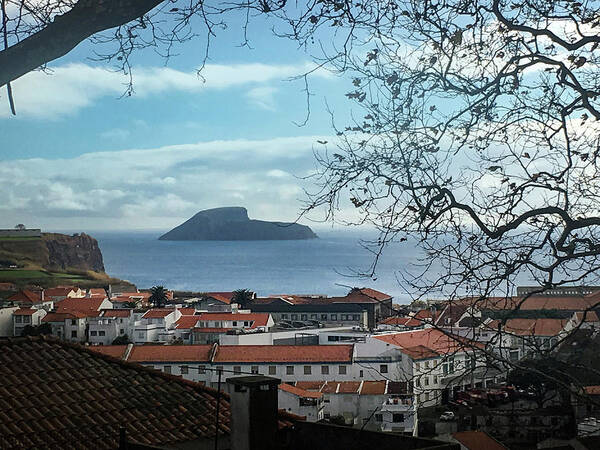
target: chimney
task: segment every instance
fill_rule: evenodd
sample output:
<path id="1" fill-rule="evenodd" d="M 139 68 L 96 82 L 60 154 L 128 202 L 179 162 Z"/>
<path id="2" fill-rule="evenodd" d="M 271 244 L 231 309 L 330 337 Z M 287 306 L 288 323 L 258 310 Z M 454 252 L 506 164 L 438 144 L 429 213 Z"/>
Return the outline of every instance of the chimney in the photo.
<path id="1" fill-rule="evenodd" d="M 278 416 L 278 386 L 282 381 L 276 378 L 258 375 L 229 378 L 227 380 L 228 388 L 230 393 L 231 429 L 231 450 L 271 450 L 277 448 Z"/>

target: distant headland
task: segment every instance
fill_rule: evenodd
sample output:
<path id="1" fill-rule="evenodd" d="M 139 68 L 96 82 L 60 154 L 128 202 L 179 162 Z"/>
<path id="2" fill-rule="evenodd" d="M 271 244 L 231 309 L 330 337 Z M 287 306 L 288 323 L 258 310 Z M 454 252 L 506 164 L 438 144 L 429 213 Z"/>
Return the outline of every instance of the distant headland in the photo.
<path id="1" fill-rule="evenodd" d="M 161 236 L 159 240 L 285 240 L 297 240 L 318 238 L 316 234 L 307 226 L 294 223 L 273 222 L 249 219 L 247 210 L 243 207 L 224 207 L 201 211 L 185 222 Z"/>

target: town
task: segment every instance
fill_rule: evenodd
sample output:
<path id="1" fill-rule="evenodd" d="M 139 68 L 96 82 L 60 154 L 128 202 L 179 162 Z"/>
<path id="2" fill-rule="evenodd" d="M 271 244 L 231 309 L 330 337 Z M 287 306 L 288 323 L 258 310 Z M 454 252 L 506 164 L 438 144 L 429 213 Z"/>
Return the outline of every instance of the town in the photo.
<path id="1" fill-rule="evenodd" d="M 70 343 L 113 360 L 137 365 L 220 391 L 235 388 L 235 378 L 258 377 L 277 381 L 276 409 L 306 423 L 331 424 L 357 430 L 385 433 L 389 436 L 424 437 L 461 445 L 465 449 L 482 448 L 481 441 L 491 448 L 529 448 L 537 443 L 565 443 L 600 437 L 600 408 L 595 404 L 600 388 L 590 375 L 599 358 L 593 350 L 600 330 L 599 308 L 600 287 L 562 287 L 537 293 L 534 287 L 519 287 L 516 296 L 479 299 L 469 296 L 455 301 L 434 301 L 397 305 L 389 295 L 369 288 L 353 288 L 344 296 L 335 297 L 313 294 L 283 294 L 261 297 L 247 289 L 224 292 L 174 292 L 157 285 L 149 290 L 132 291 L 130 286 L 82 289 L 76 286 L 18 288 L 13 283 L 1 283 L 0 292 L 4 302 L 0 312 L 0 334 L 11 342 Z M 540 381 L 530 374 L 523 376 L 524 367 L 540 367 L 554 358 L 568 365 L 582 357 L 583 341 L 591 348 L 584 357 L 591 373 L 579 366 L 568 383 Z M 2 351 L 3 365 L 19 363 L 19 354 Z"/>

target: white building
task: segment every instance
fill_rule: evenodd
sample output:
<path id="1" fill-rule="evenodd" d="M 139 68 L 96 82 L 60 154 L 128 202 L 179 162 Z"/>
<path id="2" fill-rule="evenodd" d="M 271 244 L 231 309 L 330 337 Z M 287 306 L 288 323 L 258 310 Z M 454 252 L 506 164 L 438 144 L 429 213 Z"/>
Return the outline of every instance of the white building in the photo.
<path id="1" fill-rule="evenodd" d="M 44 309 L 26 308 L 19 308 L 13 312 L 13 336 L 21 336 L 24 328 L 27 326 L 35 327 L 40 325 L 42 320 L 47 313 Z"/>
<path id="2" fill-rule="evenodd" d="M 9 337 L 14 336 L 14 322 L 13 313 L 20 308 L 17 306 L 6 306 L 4 307 L 0 307 L 0 337 Z"/>
<path id="3" fill-rule="evenodd" d="M 324 418 L 324 409 L 323 394 L 319 392 L 310 391 L 302 389 L 286 383 L 279 384 L 278 395 L 278 407 L 294 414 L 306 417 L 306 421 L 311 422 L 316 422 Z"/>
<path id="4" fill-rule="evenodd" d="M 177 336 L 175 332 L 175 324 L 182 314 L 178 308 L 154 308 L 145 312 L 140 319 L 135 321 L 133 329 L 133 336 L 129 337 L 135 343 L 158 342 L 166 342 L 175 340 Z"/>
<path id="5" fill-rule="evenodd" d="M 134 317 L 133 310 L 123 309 L 114 309 L 110 310 L 105 310 L 101 311 L 99 316 L 95 317 L 90 317 L 88 320 L 89 331 L 88 342 L 92 345 L 110 345 L 117 337 L 126 335 L 130 340 L 133 334 Z"/>

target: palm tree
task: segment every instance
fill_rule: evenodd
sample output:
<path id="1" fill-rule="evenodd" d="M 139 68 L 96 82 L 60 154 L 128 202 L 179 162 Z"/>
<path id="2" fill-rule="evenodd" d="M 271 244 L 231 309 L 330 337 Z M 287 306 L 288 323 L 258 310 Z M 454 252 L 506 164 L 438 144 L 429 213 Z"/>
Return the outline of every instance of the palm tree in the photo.
<path id="1" fill-rule="evenodd" d="M 232 303 L 237 303 L 240 307 L 245 308 L 249 306 L 252 303 L 254 295 L 253 292 L 247 289 L 238 289 L 233 292 Z"/>
<path id="2" fill-rule="evenodd" d="M 150 289 L 151 295 L 149 300 L 152 305 L 157 307 L 161 307 L 165 305 L 167 301 L 167 292 L 163 286 L 154 286 Z"/>

